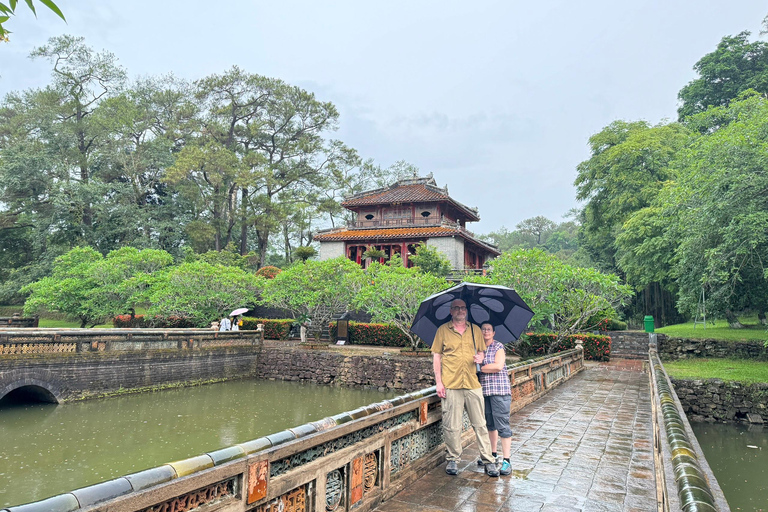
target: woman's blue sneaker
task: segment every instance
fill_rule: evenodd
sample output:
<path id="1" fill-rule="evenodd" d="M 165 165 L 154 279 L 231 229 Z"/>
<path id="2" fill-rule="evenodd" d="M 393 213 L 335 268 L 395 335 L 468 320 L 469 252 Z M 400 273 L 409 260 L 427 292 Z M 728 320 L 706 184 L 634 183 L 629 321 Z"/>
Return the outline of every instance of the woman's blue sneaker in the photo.
<path id="1" fill-rule="evenodd" d="M 511 467 L 510 462 L 504 460 L 501 465 L 499 472 L 500 474 L 505 476 L 511 474 Z"/>

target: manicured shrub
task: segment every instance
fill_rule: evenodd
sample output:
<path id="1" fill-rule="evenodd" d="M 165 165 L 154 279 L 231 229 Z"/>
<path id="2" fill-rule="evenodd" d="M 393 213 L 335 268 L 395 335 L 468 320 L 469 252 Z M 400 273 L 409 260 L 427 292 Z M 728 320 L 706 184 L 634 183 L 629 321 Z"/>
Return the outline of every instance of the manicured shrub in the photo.
<path id="1" fill-rule="evenodd" d="M 584 358 L 588 360 L 604 361 L 608 361 L 610 357 L 611 337 L 606 335 L 599 335 L 584 333 L 577 333 L 568 336 L 555 347 L 554 352 L 575 348 L 577 338 L 583 340 L 584 354 Z M 518 352 L 525 357 L 536 357 L 546 355 L 549 347 L 558 337 L 553 333 L 527 333 L 522 341 L 516 347 Z"/>
<path id="2" fill-rule="evenodd" d="M 157 316 L 151 317 L 147 317 L 144 315 L 135 315 L 133 318 L 129 315 L 119 315 L 113 318 L 113 326 L 116 328 L 185 328 L 206 327 L 208 326 L 198 326 L 190 319 L 183 317 L 176 316 L 164 317 Z"/>
<path id="3" fill-rule="evenodd" d="M 404 347 L 409 346 L 409 340 L 401 330 L 395 326 L 390 324 L 359 323 L 355 322 L 349 322 L 349 330 L 350 344 L 363 345 L 370 345 L 396 347 Z M 332 322 L 329 326 L 330 335 L 332 340 L 336 340 L 337 328 L 336 322 Z"/>
<path id="4" fill-rule="evenodd" d="M 243 317 L 243 325 L 239 328 L 242 330 L 256 330 L 258 324 L 264 324 L 264 338 L 274 340 L 287 340 L 290 333 L 291 327 L 296 321 L 293 319 L 263 319 L 247 317 Z"/>

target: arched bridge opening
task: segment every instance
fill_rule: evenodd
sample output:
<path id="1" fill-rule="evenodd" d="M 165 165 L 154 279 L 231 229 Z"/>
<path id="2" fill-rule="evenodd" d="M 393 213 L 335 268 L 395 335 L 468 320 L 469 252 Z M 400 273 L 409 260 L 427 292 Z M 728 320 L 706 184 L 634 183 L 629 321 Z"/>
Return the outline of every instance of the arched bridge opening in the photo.
<path id="1" fill-rule="evenodd" d="M 32 403 L 51 403 L 58 404 L 59 400 L 51 391 L 40 385 L 24 385 L 11 390 L 3 396 L 0 396 L 0 408 L 9 406 Z"/>

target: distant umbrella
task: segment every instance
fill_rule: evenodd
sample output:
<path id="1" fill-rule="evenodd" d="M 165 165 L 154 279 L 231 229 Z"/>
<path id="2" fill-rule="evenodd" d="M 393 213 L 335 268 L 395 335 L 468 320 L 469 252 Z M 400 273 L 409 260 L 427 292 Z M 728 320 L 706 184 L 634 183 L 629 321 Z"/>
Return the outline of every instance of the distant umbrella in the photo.
<path id="1" fill-rule="evenodd" d="M 249 308 L 239 308 L 232 311 L 229 316 L 235 316 L 243 314 L 248 311 L 249 311 Z"/>
<path id="2" fill-rule="evenodd" d="M 451 301 L 462 299 L 468 305 L 468 321 L 477 324 L 488 322 L 494 326 L 496 340 L 502 343 L 515 342 L 527 327 L 534 314 L 530 308 L 514 290 L 505 286 L 462 283 L 427 298 L 421 303 L 410 330 L 431 347 L 437 328 L 451 319 L 450 310 Z"/>

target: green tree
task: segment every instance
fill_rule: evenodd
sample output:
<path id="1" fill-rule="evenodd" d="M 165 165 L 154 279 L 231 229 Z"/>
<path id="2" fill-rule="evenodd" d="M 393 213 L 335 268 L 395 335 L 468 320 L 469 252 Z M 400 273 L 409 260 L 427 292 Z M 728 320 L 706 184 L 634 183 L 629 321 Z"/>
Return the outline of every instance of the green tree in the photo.
<path id="1" fill-rule="evenodd" d="M 153 274 L 174 263 L 172 256 L 164 251 L 147 249 L 142 251 L 129 247 L 110 252 L 106 258 L 90 247 L 77 247 L 56 259 L 53 266 L 53 274 L 25 287 L 30 296 L 25 305 L 25 312 L 51 311 L 65 314 L 68 318 L 80 321 L 82 327 L 107 321 L 116 315 L 126 313 L 134 314 L 136 305 L 142 302 L 142 296 Z"/>
<path id="2" fill-rule="evenodd" d="M 631 287 L 622 284 L 617 276 L 603 273 L 591 268 L 574 267 L 563 262 L 539 249 L 527 250 L 522 249 L 505 253 L 493 261 L 493 269 L 488 277 L 471 277 L 469 281 L 503 285 L 515 289 L 535 313 L 531 323 L 533 328 L 552 330 L 557 334 L 557 338 L 550 347 L 550 351 L 563 339 L 570 334 L 593 327 L 587 324 L 590 318 L 599 312 L 612 311 L 617 307 L 623 305 L 632 294 Z"/>
<path id="3" fill-rule="evenodd" d="M 689 142 L 690 136 L 686 128 L 676 123 L 651 127 L 645 121 L 634 122 L 616 121 L 589 139 L 592 157 L 576 166 L 578 174 L 574 184 L 577 188 L 577 200 L 586 201 L 579 238 L 579 246 L 586 250 L 599 267 L 614 272 L 618 270 L 615 259 L 615 239 L 622 225 L 631 214 L 649 205 L 658 193 L 665 181 L 671 178 L 669 164 L 679 150 Z"/>
<path id="4" fill-rule="evenodd" d="M 423 273 L 428 273 L 440 277 L 445 277 L 451 272 L 451 265 L 449 260 L 440 252 L 436 248 L 428 246 L 422 242 L 416 248 L 416 253 L 409 256 L 409 260 Z"/>
<path id="5" fill-rule="evenodd" d="M 516 229 L 522 234 L 531 236 L 535 241 L 535 245 L 539 246 L 545 243 L 548 235 L 558 226 L 554 222 L 543 216 L 537 216 L 532 218 L 526 219 L 517 224 Z"/>
<path id="6" fill-rule="evenodd" d="M 363 274 L 360 266 L 344 257 L 320 261 L 310 260 L 295 264 L 279 273 L 272 279 L 266 282 L 260 303 L 290 311 L 297 318 L 302 317 L 311 319 L 311 330 L 318 341 L 324 326 L 328 326 L 335 313 L 346 311 L 354 299 L 354 290 L 359 288 L 358 282 Z"/>
<path id="7" fill-rule="evenodd" d="M 80 327 L 92 326 L 106 319 L 101 311 L 97 310 L 89 299 L 93 289 L 99 285 L 92 273 L 92 269 L 95 264 L 103 259 L 102 255 L 90 247 L 77 247 L 54 260 L 52 275 L 25 286 L 22 292 L 30 295 L 24 306 L 24 313 L 28 315 L 45 311 L 64 313 L 68 319 L 80 321 Z"/>
<path id="8" fill-rule="evenodd" d="M 681 104 L 677 112 L 681 120 L 695 114 L 700 113 L 713 106 L 725 106 L 742 92 L 748 89 L 753 89 L 763 94 L 768 94 L 768 43 L 761 41 L 749 42 L 750 32 L 744 31 L 735 36 L 727 36 L 722 39 L 715 50 L 701 58 L 692 68 L 700 75 L 682 88 L 678 95 Z"/>
<path id="9" fill-rule="evenodd" d="M 353 305 L 356 309 L 362 309 L 370 313 L 374 322 L 394 324 L 408 337 L 411 348 L 417 350 L 421 339 L 409 331 L 422 300 L 446 288 L 448 284 L 444 278 L 422 272 L 415 268 L 405 268 L 397 256 L 387 264 L 383 265 L 377 262 L 372 263 L 366 270 L 366 278 L 360 281 L 361 285 L 354 298 Z"/>
<path id="10" fill-rule="evenodd" d="M 732 327 L 740 327 L 736 314 L 745 309 L 756 310 L 763 319 L 768 305 L 768 275 L 764 258 L 768 251 L 768 177 L 765 170 L 768 165 L 768 102 L 760 95 L 748 94 L 726 106 L 717 107 L 693 117 L 692 121 L 703 125 L 717 118 L 718 124 L 700 137 L 680 157 L 677 163 L 678 179 L 671 183 L 668 196 L 675 207 L 668 218 L 672 221 L 667 237 L 679 244 L 675 253 L 673 273 L 680 288 L 679 308 L 693 314 L 703 287 L 705 291 L 708 312 L 724 315 Z"/>
<path id="11" fill-rule="evenodd" d="M 3 25 L 10 20 L 10 16 L 14 15 L 18 4 L 18 0 L 9 0 L 6 2 L 0 2 L 0 42 L 7 42 L 9 32 Z M 64 15 L 55 3 L 51 0 L 40 0 L 41 5 L 42 4 L 63 20 L 66 21 Z M 36 9 L 33 0 L 26 0 L 25 3 L 34 14 L 37 15 Z"/>
<path id="12" fill-rule="evenodd" d="M 147 314 L 165 317 L 176 316 L 188 318 L 199 327 L 205 327 L 212 321 L 238 307 L 255 304 L 258 295 L 264 286 L 262 278 L 237 267 L 210 264 L 203 261 L 195 261 L 181 264 L 158 274 L 147 291 L 146 297 L 150 305 Z"/>

